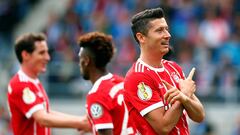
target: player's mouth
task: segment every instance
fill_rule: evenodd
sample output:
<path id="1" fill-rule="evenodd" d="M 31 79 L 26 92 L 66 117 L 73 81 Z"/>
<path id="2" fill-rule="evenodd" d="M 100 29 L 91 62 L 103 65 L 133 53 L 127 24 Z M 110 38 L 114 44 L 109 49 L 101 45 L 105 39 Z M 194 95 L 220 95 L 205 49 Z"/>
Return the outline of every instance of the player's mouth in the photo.
<path id="1" fill-rule="evenodd" d="M 160 45 L 169 46 L 169 42 L 168 41 L 164 41 L 160 43 L 162 44 Z"/>
<path id="2" fill-rule="evenodd" d="M 42 64 L 43 67 L 46 67 L 48 63 L 48 61 L 44 62 Z"/>

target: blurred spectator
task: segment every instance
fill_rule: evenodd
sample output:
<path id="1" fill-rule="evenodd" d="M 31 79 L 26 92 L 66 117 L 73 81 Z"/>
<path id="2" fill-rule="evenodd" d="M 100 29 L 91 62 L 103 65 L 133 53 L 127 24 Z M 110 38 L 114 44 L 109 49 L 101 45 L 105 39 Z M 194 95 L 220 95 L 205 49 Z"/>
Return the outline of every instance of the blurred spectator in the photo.
<path id="1" fill-rule="evenodd" d="M 217 50 L 222 44 L 222 42 L 226 41 L 227 37 L 228 38 L 230 30 L 228 23 L 222 17 L 217 14 L 217 10 L 218 11 L 215 6 L 213 7 L 210 6 L 210 7 L 206 9 L 206 11 L 204 19 L 200 24 L 199 27 L 199 31 L 200 37 L 203 41 L 204 44 L 210 49 L 211 57 L 211 62 L 215 62 L 220 59 L 218 59 Z"/>

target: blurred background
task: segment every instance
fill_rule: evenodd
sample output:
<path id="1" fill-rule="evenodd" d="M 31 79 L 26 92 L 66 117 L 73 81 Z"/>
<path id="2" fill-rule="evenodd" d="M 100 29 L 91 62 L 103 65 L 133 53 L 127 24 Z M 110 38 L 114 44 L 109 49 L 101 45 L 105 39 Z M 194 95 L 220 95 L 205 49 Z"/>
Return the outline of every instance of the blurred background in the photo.
<path id="1" fill-rule="evenodd" d="M 205 106 L 207 116 L 204 122 L 198 124 L 190 121 L 191 135 L 240 135 L 240 44 L 240 0 L 0 0 L 0 109 L 0 135 L 12 135 L 11 128 L 9 124 L 9 116 L 6 101 L 7 85 L 11 76 L 17 72 L 19 66 L 13 50 L 14 39 L 21 34 L 28 32 L 43 32 L 47 34 L 51 58 L 47 73 L 40 77 L 49 95 L 52 108 L 57 110 L 74 114 L 81 115 L 85 113 L 84 107 L 85 97 L 91 87 L 90 83 L 82 79 L 79 72 L 78 61 L 78 52 L 79 48 L 76 42 L 80 34 L 97 30 L 112 35 L 117 49 L 117 53 L 109 66 L 110 71 L 124 76 L 131 65 L 137 58 L 139 54 L 139 48 L 133 38 L 130 27 L 130 19 L 132 15 L 147 8 L 158 7 L 163 7 L 170 29 L 171 37 L 171 45 L 174 49 L 174 53 L 166 57 L 175 61 L 181 65 L 186 75 L 192 67 L 196 67 L 197 71 L 194 77 L 198 87 L 196 93 Z M 53 135 L 77 135 L 79 133 L 72 129 L 53 129 Z"/>

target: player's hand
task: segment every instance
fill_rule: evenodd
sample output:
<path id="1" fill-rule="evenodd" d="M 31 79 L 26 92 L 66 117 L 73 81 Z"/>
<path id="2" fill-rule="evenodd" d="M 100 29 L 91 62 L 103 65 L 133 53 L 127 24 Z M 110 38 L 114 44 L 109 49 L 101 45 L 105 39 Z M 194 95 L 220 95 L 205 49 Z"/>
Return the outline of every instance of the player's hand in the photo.
<path id="1" fill-rule="evenodd" d="M 180 101 L 182 103 L 186 102 L 188 99 L 188 97 L 181 91 L 174 87 L 170 84 L 167 82 L 163 80 L 164 81 L 162 81 L 167 88 L 168 89 L 165 94 L 164 96 L 164 100 L 168 102 L 166 103 L 172 104 L 176 101 Z"/>
<path id="2" fill-rule="evenodd" d="M 75 118 L 79 120 L 76 120 L 79 122 L 75 124 L 79 125 L 77 126 L 77 130 L 78 130 L 80 134 L 84 134 L 88 132 L 91 132 L 92 131 L 91 126 L 88 120 L 87 115 L 85 115 L 83 116 Z"/>
<path id="3" fill-rule="evenodd" d="M 179 81 L 179 85 L 180 89 L 183 93 L 189 97 L 191 97 L 194 93 L 196 90 L 196 86 L 195 81 L 192 80 L 193 76 L 195 72 L 195 68 L 192 68 L 192 69 L 189 74 L 188 77 L 184 80 L 180 79 Z"/>

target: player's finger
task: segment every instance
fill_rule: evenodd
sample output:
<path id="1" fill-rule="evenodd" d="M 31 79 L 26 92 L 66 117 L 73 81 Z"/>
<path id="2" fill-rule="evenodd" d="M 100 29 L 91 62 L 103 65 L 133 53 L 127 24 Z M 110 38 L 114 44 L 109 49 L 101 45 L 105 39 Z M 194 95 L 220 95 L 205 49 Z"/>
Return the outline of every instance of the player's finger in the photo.
<path id="1" fill-rule="evenodd" d="M 172 105 L 177 99 L 176 100 L 177 96 L 176 96 L 174 97 L 169 101 L 171 102 L 167 102 Z"/>
<path id="2" fill-rule="evenodd" d="M 166 81 L 164 80 L 162 80 L 163 84 L 167 87 L 168 90 L 174 87 Z"/>
<path id="3" fill-rule="evenodd" d="M 170 95 L 173 91 L 173 89 L 170 89 L 169 91 L 168 89 L 164 95 L 164 100 L 166 101 Z"/>
<path id="4" fill-rule="evenodd" d="M 195 72 L 195 68 L 192 68 L 192 69 L 189 74 L 187 78 L 187 79 L 192 80 L 193 76 Z"/>
<path id="5" fill-rule="evenodd" d="M 175 96 L 177 96 L 179 91 L 175 91 L 169 95 L 166 99 L 166 100 L 169 104 Z"/>

